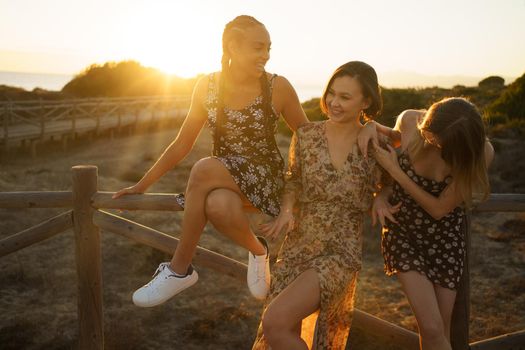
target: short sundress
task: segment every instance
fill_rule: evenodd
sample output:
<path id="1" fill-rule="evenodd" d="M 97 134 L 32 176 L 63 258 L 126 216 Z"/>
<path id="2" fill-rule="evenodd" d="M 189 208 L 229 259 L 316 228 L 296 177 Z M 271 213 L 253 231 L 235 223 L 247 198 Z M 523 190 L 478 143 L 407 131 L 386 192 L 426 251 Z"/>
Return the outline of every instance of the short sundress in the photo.
<path id="1" fill-rule="evenodd" d="M 399 224 L 388 221 L 383 230 L 381 243 L 386 275 L 391 275 L 398 272 L 417 271 L 424 275 L 432 282 L 448 289 L 457 290 L 462 276 L 465 262 L 466 250 L 465 236 L 462 226 L 465 216 L 465 212 L 461 207 L 457 207 L 451 212 L 439 220 L 435 219 L 408 195 L 396 181 L 393 187 L 393 194 L 390 200 L 391 204 L 402 203 L 399 212 L 394 215 Z M 418 185 L 429 193 L 437 197 L 451 181 L 451 176 L 440 182 L 428 179 L 416 174 L 410 162 L 408 152 L 404 151 L 398 158 L 401 169 Z"/>
<path id="2" fill-rule="evenodd" d="M 259 95 L 248 106 L 239 110 L 224 108 L 224 119 L 218 144 L 213 157 L 221 161 L 228 170 L 241 191 L 254 207 L 258 209 L 263 213 L 272 216 L 277 216 L 280 209 L 280 198 L 284 182 L 284 161 L 275 141 L 275 134 L 279 117 L 272 104 L 271 113 L 268 117 L 264 115 L 263 97 Z M 215 80 L 215 74 L 211 73 L 209 77 L 208 91 L 205 106 L 208 113 L 208 123 L 213 137 L 215 136 L 218 99 L 218 87 Z M 273 74 L 269 80 L 270 93 L 269 98 L 271 102 L 274 78 L 278 75 Z M 176 199 L 178 204 L 184 207 L 184 194 L 177 194 Z"/>

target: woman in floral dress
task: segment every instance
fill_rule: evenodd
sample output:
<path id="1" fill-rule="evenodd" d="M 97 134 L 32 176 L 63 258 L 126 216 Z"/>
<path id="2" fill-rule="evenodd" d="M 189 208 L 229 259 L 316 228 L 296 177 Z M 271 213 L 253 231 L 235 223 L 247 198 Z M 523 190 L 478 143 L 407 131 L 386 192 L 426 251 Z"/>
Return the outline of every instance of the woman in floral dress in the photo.
<path id="1" fill-rule="evenodd" d="M 374 69 L 365 63 L 353 61 L 338 68 L 330 79 L 321 101 L 321 107 L 328 117 L 327 121 L 302 125 L 294 134 L 290 148 L 287 180 L 280 213 L 275 221 L 262 226 L 268 237 L 273 237 L 283 229 L 291 229 L 286 236 L 273 269 L 271 290 L 253 349 L 305 349 L 309 347 L 306 340 L 315 336 L 315 349 L 344 349 L 350 328 L 357 274 L 361 267 L 362 227 L 365 213 L 371 206 L 373 194 L 378 183 L 380 172 L 374 157 L 365 157 L 359 153 L 356 140 L 362 125 L 360 120 L 362 116 L 374 117 L 380 112 L 382 105 L 380 91 Z M 316 335 L 313 322 L 302 326 L 303 319 L 319 310 Z M 294 220 L 293 207 L 297 209 Z"/>
<path id="2" fill-rule="evenodd" d="M 189 112 L 177 137 L 152 167 L 136 185 L 117 191 L 115 198 L 127 194 L 142 193 L 188 154 L 205 123 L 209 123 L 214 139 L 213 156 L 199 160 L 192 168 L 184 196 L 177 196 L 178 203 L 185 209 L 180 240 L 171 262 L 161 263 L 152 281 L 133 293 L 133 301 L 137 306 L 150 307 L 163 303 L 171 297 L 194 284 L 198 278 L 197 272 L 192 268 L 191 261 L 203 229 L 208 220 L 221 232 L 249 251 L 248 274 L 247 278 L 250 291 L 255 297 L 262 299 L 267 295 L 270 282 L 268 251 L 265 240 L 256 237 L 250 228 L 244 209 L 251 208 L 275 217 L 279 212 L 279 201 L 283 183 L 284 163 L 275 141 L 275 133 L 278 117 L 282 115 L 292 131 L 307 120 L 294 89 L 285 78 L 266 73 L 264 67 L 269 58 L 270 38 L 264 25 L 252 17 L 243 15 L 237 17 L 226 25 L 223 34 L 222 71 L 201 78 L 195 86 Z"/>

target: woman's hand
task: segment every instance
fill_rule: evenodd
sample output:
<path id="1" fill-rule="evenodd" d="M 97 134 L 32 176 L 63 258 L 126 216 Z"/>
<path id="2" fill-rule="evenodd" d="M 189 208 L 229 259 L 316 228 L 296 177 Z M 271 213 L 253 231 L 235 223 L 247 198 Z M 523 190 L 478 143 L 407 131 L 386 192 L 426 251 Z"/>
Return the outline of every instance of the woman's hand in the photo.
<path id="1" fill-rule="evenodd" d="M 378 163 L 388 172 L 393 176 L 393 172 L 400 169 L 397 154 L 395 150 L 392 146 L 388 145 L 387 144 L 388 150 L 384 149 L 378 145 L 374 145 L 374 156 Z"/>
<path id="2" fill-rule="evenodd" d="M 285 234 L 289 232 L 293 227 L 294 223 L 294 217 L 291 211 L 281 211 L 276 219 L 268 223 L 260 225 L 261 233 L 265 236 L 273 240 L 279 235 L 284 227 L 285 231 Z"/>
<path id="3" fill-rule="evenodd" d="M 393 206 L 390 204 L 386 196 L 382 194 L 378 194 L 374 199 L 371 213 L 372 219 L 372 226 L 376 226 L 378 219 L 382 226 L 385 226 L 385 219 L 387 219 L 394 223 L 398 223 L 396 219 L 392 216 L 397 213 L 401 206 L 401 202 L 400 202 Z"/>
<path id="4" fill-rule="evenodd" d="M 145 189 L 143 189 L 137 184 L 134 185 L 129 187 L 127 187 L 122 189 L 116 192 L 112 197 L 112 199 L 116 199 L 124 195 L 133 194 L 140 194 L 144 193 Z"/>
<path id="5" fill-rule="evenodd" d="M 369 142 L 372 141 L 373 147 L 379 146 L 378 139 L 378 135 L 376 127 L 376 123 L 373 121 L 368 121 L 361 129 L 357 137 L 357 143 L 362 155 L 366 158 L 368 149 Z"/>

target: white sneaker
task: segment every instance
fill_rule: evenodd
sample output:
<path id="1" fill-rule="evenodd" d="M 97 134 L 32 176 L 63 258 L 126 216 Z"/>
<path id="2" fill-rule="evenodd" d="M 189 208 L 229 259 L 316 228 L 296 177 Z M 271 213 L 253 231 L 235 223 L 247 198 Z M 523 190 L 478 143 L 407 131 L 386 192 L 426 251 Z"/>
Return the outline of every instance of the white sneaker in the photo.
<path id="1" fill-rule="evenodd" d="M 250 291 L 253 296 L 258 299 L 264 299 L 266 296 L 270 288 L 270 281 L 269 252 L 268 245 L 265 239 L 261 237 L 257 237 L 266 248 L 266 255 L 255 255 L 249 252 L 249 256 L 247 276 L 247 283 Z"/>
<path id="2" fill-rule="evenodd" d="M 184 277 L 177 277 L 169 268 L 170 262 L 165 262 L 160 264 L 154 274 L 154 278 L 147 284 L 135 291 L 132 298 L 134 305 L 141 307 L 152 307 L 161 304 L 180 292 L 196 283 L 198 279 L 198 275 L 191 264 L 189 267 L 187 275 Z"/>

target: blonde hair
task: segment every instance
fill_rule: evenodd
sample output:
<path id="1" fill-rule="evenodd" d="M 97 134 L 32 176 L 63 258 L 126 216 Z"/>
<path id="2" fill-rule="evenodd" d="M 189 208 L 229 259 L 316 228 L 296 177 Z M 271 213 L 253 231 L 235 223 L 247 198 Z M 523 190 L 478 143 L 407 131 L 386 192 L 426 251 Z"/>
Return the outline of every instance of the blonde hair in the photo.
<path id="1" fill-rule="evenodd" d="M 467 208 L 471 206 L 474 193 L 480 193 L 483 199 L 487 198 L 490 191 L 485 154 L 485 143 L 487 139 L 481 115 L 474 104 L 463 98 L 446 98 L 438 102 L 434 103 L 426 113 L 423 119 L 418 125 L 416 133 L 412 137 L 408 146 L 408 150 L 411 160 L 415 161 L 421 157 L 424 141 L 421 132 L 426 131 L 431 133 L 438 138 L 441 148 L 441 157 L 451 169 L 451 175 L 456 185 L 456 189 L 460 193 Z"/>

